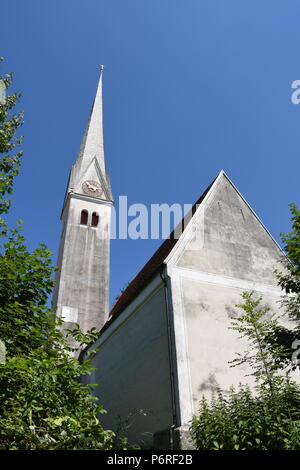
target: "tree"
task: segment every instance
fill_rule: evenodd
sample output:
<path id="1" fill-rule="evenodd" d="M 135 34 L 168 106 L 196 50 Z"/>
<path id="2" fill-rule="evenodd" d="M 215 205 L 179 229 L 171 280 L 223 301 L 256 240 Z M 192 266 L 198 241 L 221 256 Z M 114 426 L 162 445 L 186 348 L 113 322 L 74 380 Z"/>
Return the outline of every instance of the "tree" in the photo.
<path id="1" fill-rule="evenodd" d="M 284 305 L 290 318 L 296 322 L 297 328 L 300 331 L 300 212 L 295 204 L 290 204 L 292 226 L 292 230 L 285 234 L 281 233 L 281 238 L 284 245 L 284 250 L 287 256 L 282 258 L 282 262 L 285 269 L 284 272 L 277 271 L 278 282 L 281 288 L 286 292 L 287 296 L 285 299 Z"/>
<path id="2" fill-rule="evenodd" d="M 291 371 L 299 366 L 299 359 L 292 361 L 294 349 L 300 345 L 300 212 L 295 204 L 290 204 L 292 227 L 291 231 L 281 235 L 284 251 L 282 258 L 282 271 L 276 270 L 278 284 L 285 293 L 282 304 L 285 313 L 294 323 L 293 328 L 282 326 L 276 318 L 267 319 L 265 315 L 270 313 L 268 308 L 261 306 L 261 299 L 254 299 L 251 293 L 243 293 L 244 303 L 238 306 L 244 311 L 235 321 L 232 327 L 249 340 L 251 349 L 231 362 L 233 366 L 248 362 L 256 379 L 255 395 L 247 386 L 240 385 L 238 391 L 231 389 L 227 398 L 220 390 L 210 403 L 206 400 L 202 401 L 199 415 L 194 418 L 191 430 L 198 449 L 284 449 L 300 449 L 300 435 L 299 386 L 289 379 Z"/>
<path id="3" fill-rule="evenodd" d="M 43 244 L 30 254 L 26 248 L 24 237 L 20 228 L 11 230 L 1 237 L 0 250 L 0 338 L 5 341 L 7 352 L 11 357 L 20 354 L 25 355 L 35 348 L 43 346 L 45 339 L 45 332 L 51 330 L 55 324 L 54 315 L 46 305 L 47 299 L 54 286 L 54 268 L 51 264 L 51 252 Z"/>
<path id="4" fill-rule="evenodd" d="M 292 321 L 292 327 L 286 327 L 279 325 L 270 330 L 265 338 L 270 348 L 276 349 L 281 348 L 281 355 L 277 355 L 276 362 L 278 369 L 295 369 L 299 367 L 299 359 L 297 356 L 294 360 L 290 360 L 295 356 L 295 349 L 300 347 L 300 212 L 295 204 L 290 204 L 291 218 L 292 226 L 290 231 L 285 234 L 281 232 L 284 253 L 281 260 L 283 271 L 277 270 L 275 272 L 278 280 L 278 284 L 285 294 L 282 301 L 282 306 L 286 317 Z"/>
<path id="5" fill-rule="evenodd" d="M 289 374 L 283 375 L 278 373 L 276 360 L 282 356 L 282 347 L 272 348 L 266 339 L 278 325 L 277 318 L 266 319 L 266 314 L 270 314 L 269 308 L 261 305 L 261 298 L 255 299 L 253 293 L 244 292 L 242 295 L 244 303 L 237 305 L 243 311 L 234 321 L 231 327 L 248 340 L 249 348 L 244 354 L 237 356 L 230 364 L 234 366 L 247 363 L 252 370 L 251 374 L 255 377 L 256 384 L 254 392 L 247 386 L 240 385 L 237 391 L 232 387 L 227 397 L 220 389 L 211 402 L 202 399 L 198 416 L 194 417 L 191 429 L 191 433 L 197 449 L 258 450 L 300 449 L 300 387 L 289 378 Z"/>
<path id="6" fill-rule="evenodd" d="M 60 330 L 61 323 L 47 305 L 47 298 L 54 285 L 53 275 L 55 270 L 51 263 L 51 253 L 44 244 L 31 253 L 27 249 L 20 225 L 15 229 L 9 231 L 5 222 L 1 218 L 0 249 L 0 339 L 6 346 L 6 361 L 0 362 L 0 449 L 107 449 L 125 447 L 125 440 L 118 440 L 112 431 L 104 430 L 99 420 L 99 415 L 104 412 L 103 408 L 91 394 L 92 386 L 84 385 L 79 381 L 81 377 L 92 372 L 91 364 L 87 359 L 82 363 L 70 355 L 73 350 Z M 11 114 L 15 105 L 20 98 L 20 94 L 13 93 L 0 103 L 0 152 L 4 154 L 0 160 L 0 215 L 8 212 L 11 202 L 6 198 L 12 191 L 14 178 L 19 172 L 21 152 L 13 153 L 21 142 L 21 137 L 16 136 L 22 121 L 23 113 Z M 95 340 L 97 333 L 94 329 L 84 334 L 78 328 L 69 333 L 82 347 Z M 1 77 L 7 88 L 12 84 L 12 74 Z"/>
<path id="7" fill-rule="evenodd" d="M 34 349 L 25 355 L 8 356 L 6 363 L 0 366 L 0 449 L 36 450 L 71 449 L 110 449 L 123 446 L 125 441 L 117 443 L 113 432 L 102 428 L 98 415 L 104 412 L 103 408 L 90 393 L 91 387 L 85 386 L 80 383 L 79 378 L 92 370 L 87 360 L 81 365 L 78 360 L 69 356 L 58 331 L 54 330 L 52 334 L 47 332 L 48 337 L 43 346 Z"/>
<path id="8" fill-rule="evenodd" d="M 14 152 L 21 144 L 23 137 L 15 135 L 19 128 L 23 123 L 23 112 L 14 113 L 12 112 L 15 106 L 21 98 L 21 94 L 17 93 L 12 93 L 0 102 L 0 153 L 2 156 L 0 159 L 0 214 L 7 213 L 9 209 L 11 201 L 7 197 L 8 194 L 12 193 L 14 177 L 19 173 L 20 165 L 20 160 L 23 153 L 21 150 Z M 12 84 L 13 74 L 7 74 L 4 76 L 0 76 L 0 81 L 6 89 Z M 4 59 L 0 58 L 0 64 Z"/>
<path id="9" fill-rule="evenodd" d="M 287 256 L 282 261 L 286 270 L 285 273 L 278 272 L 278 277 L 279 285 L 288 293 L 294 294 L 289 303 L 290 306 L 296 306 L 296 308 L 290 308 L 293 317 L 299 320 L 300 318 L 300 212 L 295 204 L 290 204 L 292 226 L 292 230 L 285 234 L 281 233 L 281 237 L 284 244 L 284 250 Z"/>

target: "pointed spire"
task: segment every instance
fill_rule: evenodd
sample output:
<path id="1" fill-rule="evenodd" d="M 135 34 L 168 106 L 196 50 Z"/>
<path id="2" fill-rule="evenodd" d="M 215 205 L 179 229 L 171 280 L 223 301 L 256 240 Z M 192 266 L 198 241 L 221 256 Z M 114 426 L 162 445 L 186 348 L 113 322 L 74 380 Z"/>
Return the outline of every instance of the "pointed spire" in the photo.
<path id="1" fill-rule="evenodd" d="M 104 142 L 103 135 L 103 120 L 102 85 L 102 78 L 104 67 L 102 64 L 100 67 L 100 76 L 97 91 L 84 135 L 82 141 L 76 164 L 78 167 L 80 175 L 85 170 L 95 156 L 97 158 L 98 162 L 104 176 L 105 178 Z"/>

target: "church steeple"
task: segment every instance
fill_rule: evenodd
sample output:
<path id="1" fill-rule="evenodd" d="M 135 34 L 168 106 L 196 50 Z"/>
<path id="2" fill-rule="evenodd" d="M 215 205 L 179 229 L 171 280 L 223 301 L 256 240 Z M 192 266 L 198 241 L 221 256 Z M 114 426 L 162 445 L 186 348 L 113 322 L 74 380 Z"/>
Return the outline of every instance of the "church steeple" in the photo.
<path id="1" fill-rule="evenodd" d="M 72 167 L 68 186 L 68 191 L 78 191 L 83 177 L 87 175 L 89 168 L 92 166 L 96 167 L 101 186 L 102 191 L 106 199 L 112 200 L 112 197 L 109 178 L 105 168 L 104 144 L 103 129 L 103 106 L 102 85 L 102 81 L 104 66 L 100 65 L 100 76 L 96 93 L 87 124 L 82 140 L 79 152 L 75 163 Z"/>
<path id="2" fill-rule="evenodd" d="M 63 317 L 66 327 L 70 328 L 77 322 L 85 332 L 92 327 L 100 329 L 107 319 L 109 303 L 109 268 L 111 208 L 113 203 L 109 179 L 105 169 L 103 134 L 102 84 L 103 66 L 101 66 L 98 87 L 81 145 L 75 164 L 72 166 L 61 216 L 63 223 L 58 260 L 59 272 L 57 278 L 56 289 L 53 296 L 53 305 L 56 309 L 58 315 Z"/>
<path id="3" fill-rule="evenodd" d="M 105 175 L 104 145 L 103 130 L 103 109 L 102 86 L 102 78 L 104 67 L 102 64 L 100 67 L 100 76 L 96 94 L 87 124 L 77 159 L 77 165 L 82 172 L 95 156 L 104 175 Z"/>

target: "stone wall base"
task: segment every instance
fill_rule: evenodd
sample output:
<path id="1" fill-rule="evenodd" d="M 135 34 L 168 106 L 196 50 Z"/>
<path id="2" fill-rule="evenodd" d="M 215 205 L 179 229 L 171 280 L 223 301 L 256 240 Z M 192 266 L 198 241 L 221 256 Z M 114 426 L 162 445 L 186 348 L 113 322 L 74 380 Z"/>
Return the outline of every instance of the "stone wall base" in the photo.
<path id="1" fill-rule="evenodd" d="M 153 448 L 156 450 L 194 450 L 195 447 L 190 436 L 189 427 L 187 426 L 182 426 L 174 429 L 169 428 L 161 431 L 154 434 Z M 171 436 L 173 437 L 171 440 Z"/>

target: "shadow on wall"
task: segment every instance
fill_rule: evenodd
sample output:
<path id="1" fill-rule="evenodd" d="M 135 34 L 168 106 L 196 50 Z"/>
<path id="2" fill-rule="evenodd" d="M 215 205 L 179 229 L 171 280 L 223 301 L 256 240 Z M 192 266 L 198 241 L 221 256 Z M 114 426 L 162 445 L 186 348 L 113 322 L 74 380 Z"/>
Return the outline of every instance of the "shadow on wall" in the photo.
<path id="1" fill-rule="evenodd" d="M 209 391 L 212 393 L 217 391 L 220 387 L 220 386 L 215 377 L 215 374 L 220 371 L 222 370 L 220 369 L 215 369 L 215 372 L 210 372 L 206 380 L 202 382 L 202 383 L 198 388 L 198 392 L 204 392 Z M 198 401 L 198 399 L 195 399 L 195 401 Z"/>

